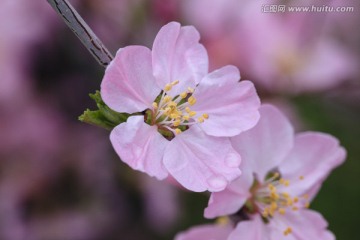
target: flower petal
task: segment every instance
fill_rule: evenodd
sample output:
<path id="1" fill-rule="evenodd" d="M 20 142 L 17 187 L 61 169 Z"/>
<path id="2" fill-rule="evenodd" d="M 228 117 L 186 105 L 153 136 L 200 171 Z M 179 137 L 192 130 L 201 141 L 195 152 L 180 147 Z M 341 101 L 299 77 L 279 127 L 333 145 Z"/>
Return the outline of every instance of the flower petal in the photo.
<path id="1" fill-rule="evenodd" d="M 198 126 L 194 125 L 191 128 L 177 136 L 170 142 L 165 151 L 164 160 L 165 167 L 174 178 L 187 189 L 197 192 L 201 192 L 207 190 L 213 192 L 222 190 L 227 186 L 229 182 L 240 176 L 241 173 L 239 167 L 241 160 L 239 154 L 234 151 L 229 140 L 226 138 L 218 138 L 207 136 Z"/>
<path id="2" fill-rule="evenodd" d="M 319 188 L 318 185 L 322 183 L 331 171 L 333 169 L 345 161 L 346 153 L 345 149 L 339 145 L 339 141 L 335 138 L 327 134 L 314 132 L 307 132 L 296 135 L 294 147 L 286 158 L 286 160 L 280 164 L 279 169 L 284 179 L 288 179 L 290 182 L 290 186 L 286 188 L 289 193 L 295 196 L 300 196 L 303 194 L 308 193 L 317 194 L 314 190 Z M 301 181 L 300 177 L 303 178 Z"/>
<path id="3" fill-rule="evenodd" d="M 176 95 L 187 89 L 187 87 L 194 87 L 207 72 L 208 70 L 208 57 L 204 46 L 199 43 L 200 35 L 194 27 L 190 26 L 180 27 L 180 23 L 172 22 L 162 27 L 157 35 L 153 44 L 152 57 L 154 71 L 154 75 L 158 83 L 159 87 L 163 89 L 165 85 L 176 80 L 180 80 L 179 84 L 174 87 L 170 94 Z"/>
<path id="4" fill-rule="evenodd" d="M 193 227 L 186 231 L 178 234 L 175 238 L 175 240 L 225 240 L 233 229 L 230 225 L 210 224 L 206 224 L 208 225 L 204 225 Z"/>
<path id="5" fill-rule="evenodd" d="M 279 216 L 279 219 L 276 219 L 276 221 L 269 221 L 269 229 L 271 229 L 271 240 L 287 239 L 296 240 L 307 240 L 312 239 L 331 240 L 335 240 L 333 234 L 326 229 L 328 225 L 325 219 L 317 212 L 307 209 L 303 209 L 294 213 L 293 211 L 288 212 L 284 215 Z M 284 235 L 283 231 L 289 227 L 293 230 L 289 235 L 285 236 Z"/>
<path id="6" fill-rule="evenodd" d="M 191 108 L 201 115 L 205 113 L 209 115 L 209 118 L 205 122 L 201 124 L 201 128 L 209 135 L 216 136 L 234 136 L 244 131 L 249 129 L 255 125 L 259 119 L 259 114 L 258 109 L 260 105 L 260 101 L 253 84 L 248 81 L 244 81 L 238 82 L 240 78 L 240 74 L 237 68 L 233 66 L 226 66 L 207 75 L 201 82 L 194 93 L 194 97 L 197 99 L 197 103 Z"/>
<path id="7" fill-rule="evenodd" d="M 270 240 L 268 237 L 268 231 L 260 216 L 256 215 L 255 215 L 253 219 L 248 221 L 243 221 L 237 224 L 237 225 L 234 231 L 232 232 L 227 240 L 237 240 L 241 239 L 248 240 Z"/>
<path id="8" fill-rule="evenodd" d="M 239 211 L 246 201 L 251 195 L 249 190 L 253 182 L 253 178 L 246 179 L 243 175 L 231 182 L 229 186 L 225 189 L 223 191 L 212 193 L 207 207 L 204 212 L 204 216 L 207 218 L 213 218 L 221 216 L 230 215 L 235 213 Z"/>
<path id="9" fill-rule="evenodd" d="M 161 91 L 159 87 L 158 87 L 152 74 L 151 52 L 148 48 L 140 46 L 130 46 L 120 49 L 117 53 L 114 59 L 107 68 L 101 85 L 101 94 L 102 98 L 107 105 L 115 111 L 131 113 L 142 111 L 149 107 Z"/>
<path id="10" fill-rule="evenodd" d="M 284 159 L 293 146 L 294 131 L 291 125 L 284 115 L 276 108 L 271 105 L 266 104 L 261 106 L 259 110 L 261 117 L 257 125 L 253 128 L 231 139 L 234 149 L 237 150 L 242 157 L 243 163 L 246 168 L 251 169 L 257 175 L 258 181 L 262 182 L 265 178 L 268 172 L 277 167 Z"/>
<path id="11" fill-rule="evenodd" d="M 166 178 L 168 174 L 162 163 L 163 155 L 166 147 L 169 142 L 161 135 L 157 132 L 157 128 L 144 123 L 144 116 L 134 116 L 128 118 L 127 122 L 119 125 L 113 129 L 110 135 L 110 139 L 115 150 L 122 160 L 132 168 L 146 173 L 151 176 L 154 176 L 160 180 Z"/>

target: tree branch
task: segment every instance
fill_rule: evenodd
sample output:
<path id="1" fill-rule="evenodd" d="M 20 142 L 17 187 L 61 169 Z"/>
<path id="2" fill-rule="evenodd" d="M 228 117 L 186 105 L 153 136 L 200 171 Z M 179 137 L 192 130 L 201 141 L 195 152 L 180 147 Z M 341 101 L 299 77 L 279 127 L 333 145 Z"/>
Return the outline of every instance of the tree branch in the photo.
<path id="1" fill-rule="evenodd" d="M 98 63 L 104 67 L 108 65 L 113 58 L 112 54 L 109 51 L 99 39 L 96 35 L 86 23 L 83 19 L 71 5 L 67 0 L 47 0 L 52 7 L 64 21 L 80 40 L 88 50 L 98 62 Z"/>

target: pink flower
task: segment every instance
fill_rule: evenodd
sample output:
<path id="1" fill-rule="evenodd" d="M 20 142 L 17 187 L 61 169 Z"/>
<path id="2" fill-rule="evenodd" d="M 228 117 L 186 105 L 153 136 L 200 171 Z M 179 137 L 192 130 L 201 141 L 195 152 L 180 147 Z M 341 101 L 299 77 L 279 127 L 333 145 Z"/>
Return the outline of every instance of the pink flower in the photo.
<path id="1" fill-rule="evenodd" d="M 229 234 L 233 231 L 233 227 L 229 224 L 205 224 L 207 225 L 196 226 L 184 232 L 178 234 L 175 238 L 175 240 L 224 240 L 228 238 Z"/>
<path id="2" fill-rule="evenodd" d="M 294 135 L 292 127 L 286 118 L 275 108 L 269 105 L 265 105 L 260 108 L 261 119 L 254 128 L 232 139 L 233 146 L 242 155 L 242 176 L 234 181 L 223 191 L 211 195 L 208 206 L 205 210 L 205 217 L 210 218 L 232 214 L 247 219 L 238 223 L 235 229 L 229 236 L 228 240 L 243 239 L 273 240 L 286 239 L 302 240 L 317 239 L 334 239 L 333 235 L 326 229 L 327 223 L 319 213 L 307 209 L 310 203 L 320 188 L 322 183 L 329 174 L 331 170 L 343 162 L 346 155 L 345 150 L 339 145 L 338 140 L 327 134 L 312 132 L 307 132 Z"/>
<path id="3" fill-rule="evenodd" d="M 181 27 L 178 23 L 172 22 L 163 27 L 158 34 L 154 42 L 152 51 L 142 46 L 129 46 L 119 50 L 115 58 L 106 70 L 101 87 L 101 94 L 104 101 L 109 107 L 118 112 L 139 113 L 128 118 L 127 122 L 115 127 L 111 133 L 110 138 L 115 150 L 124 162 L 134 169 L 145 172 L 160 179 L 166 178 L 169 173 L 182 185 L 186 188 L 193 191 L 219 191 L 224 189 L 228 183 L 240 175 L 240 156 L 232 147 L 230 141 L 227 137 L 234 136 L 254 126 L 258 120 L 259 99 L 252 83 L 248 81 L 239 82 L 240 76 L 238 69 L 232 66 L 227 66 L 208 74 L 208 60 L 206 50 L 199 42 L 199 33 L 191 26 Z M 146 111 L 145 117 L 140 113 Z"/>
<path id="4" fill-rule="evenodd" d="M 324 21 L 328 20 L 335 20 L 336 14 L 306 13 L 288 13 L 269 14 L 269 7 L 284 5 L 284 1 L 274 0 L 268 0 L 266 4 L 260 1 L 245 0 L 241 1 L 235 0 L 216 0 L 212 1 L 202 0 L 183 0 L 181 11 L 185 18 L 199 28 L 205 37 L 204 41 L 210 55 L 215 61 L 211 62 L 213 66 L 226 63 L 231 63 L 243 67 L 246 75 L 251 77 L 255 84 L 273 93 L 280 92 L 294 94 L 305 92 L 322 91 L 333 88 L 355 76 L 357 72 L 357 60 L 347 45 L 340 42 L 329 32 L 333 32 L 338 24 L 347 25 L 341 29 L 351 28 L 352 24 L 348 15 L 356 14 L 340 14 L 336 21 Z M 291 0 L 285 7 L 297 5 Z M 354 39 L 353 31 L 350 38 Z"/>

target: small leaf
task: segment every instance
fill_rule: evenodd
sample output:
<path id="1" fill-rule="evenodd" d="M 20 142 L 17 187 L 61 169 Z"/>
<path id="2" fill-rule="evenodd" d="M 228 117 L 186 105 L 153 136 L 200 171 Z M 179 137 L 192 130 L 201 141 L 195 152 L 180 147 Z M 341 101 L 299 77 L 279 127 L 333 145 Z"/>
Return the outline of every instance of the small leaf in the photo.
<path id="1" fill-rule="evenodd" d="M 96 102 L 98 109 L 99 110 L 88 110 L 90 109 L 85 110 L 83 114 L 79 116 L 79 120 L 86 123 L 104 128 L 110 130 L 111 130 L 118 125 L 126 121 L 130 114 L 126 113 L 120 113 L 115 111 L 111 109 L 104 103 L 102 99 L 99 91 L 96 91 L 96 93 L 88 95 Z"/>

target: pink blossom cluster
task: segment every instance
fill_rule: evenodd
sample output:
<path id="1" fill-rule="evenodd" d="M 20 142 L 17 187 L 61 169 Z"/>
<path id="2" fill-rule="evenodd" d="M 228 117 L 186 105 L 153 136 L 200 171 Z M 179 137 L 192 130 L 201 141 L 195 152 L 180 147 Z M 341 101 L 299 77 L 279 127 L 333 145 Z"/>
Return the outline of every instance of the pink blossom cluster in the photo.
<path id="1" fill-rule="evenodd" d="M 339 144 L 338 140 L 327 134 L 315 132 L 294 133 L 294 129 L 287 118 L 277 109 L 270 105 L 260 105 L 260 101 L 253 84 L 249 81 L 240 80 L 239 70 L 233 66 L 225 66 L 211 72 L 208 71 L 208 57 L 204 46 L 199 43 L 200 35 L 193 26 L 181 27 L 179 23 L 172 22 L 161 28 L 155 39 L 151 50 L 142 46 L 129 46 L 119 50 L 115 58 L 107 68 L 101 86 L 101 95 L 105 103 L 114 111 L 132 114 L 125 122 L 115 127 L 110 134 L 110 139 L 116 152 L 122 160 L 132 168 L 159 179 L 174 179 L 186 189 L 197 192 L 208 191 L 212 192 L 208 205 L 204 213 L 206 218 L 222 217 L 220 223 L 195 227 L 176 236 L 176 240 L 210 239 L 215 240 L 230 239 L 268 240 L 289 239 L 299 240 L 320 239 L 335 239 L 333 234 L 327 230 L 327 223 L 320 214 L 308 209 L 312 200 L 331 171 L 345 160 L 346 152 Z"/>

